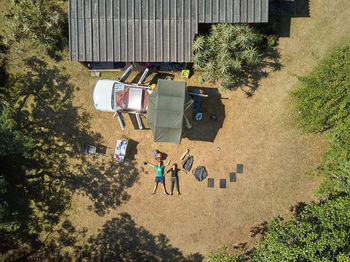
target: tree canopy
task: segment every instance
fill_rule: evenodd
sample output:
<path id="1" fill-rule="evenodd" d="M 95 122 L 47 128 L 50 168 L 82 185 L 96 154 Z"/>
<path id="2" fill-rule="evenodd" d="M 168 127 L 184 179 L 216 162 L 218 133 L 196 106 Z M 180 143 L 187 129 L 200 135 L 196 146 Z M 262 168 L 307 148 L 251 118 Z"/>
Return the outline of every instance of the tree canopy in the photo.
<path id="1" fill-rule="evenodd" d="M 269 261 L 273 262 L 288 261 L 346 261 L 345 258 L 350 259 L 350 219 L 350 196 L 344 196 L 307 206 L 304 211 L 299 214 L 295 220 L 284 221 L 276 217 L 269 225 L 267 232 L 263 239 L 258 245 L 253 257 L 253 261 Z"/>
<path id="2" fill-rule="evenodd" d="M 32 141 L 30 137 L 26 136 L 21 132 L 15 128 L 15 121 L 12 119 L 11 114 L 9 107 L 5 106 L 6 105 L 0 103 L 0 156 L 17 155 L 28 156 L 30 150 L 32 145 Z"/>
<path id="3" fill-rule="evenodd" d="M 44 0 L 10 0 L 10 9 L 6 11 L 4 15 L 8 19 L 7 21 L 11 31 L 3 41 L 8 46 L 13 45 L 17 50 L 21 50 L 21 47 L 23 40 L 29 40 L 33 43 L 40 43 L 49 49 L 55 48 L 64 36 L 64 29 L 66 22 L 62 8 L 56 3 L 60 1 Z"/>
<path id="4" fill-rule="evenodd" d="M 200 80 L 205 81 L 217 81 L 223 86 L 228 87 L 232 84 L 237 83 L 247 76 L 251 70 L 256 68 L 262 63 L 262 55 L 259 46 L 262 41 L 262 36 L 253 29 L 247 25 L 217 24 L 212 26 L 209 35 L 201 35 L 196 38 L 193 45 L 194 54 L 193 59 L 193 67 L 195 71 L 204 72 L 201 76 Z"/>

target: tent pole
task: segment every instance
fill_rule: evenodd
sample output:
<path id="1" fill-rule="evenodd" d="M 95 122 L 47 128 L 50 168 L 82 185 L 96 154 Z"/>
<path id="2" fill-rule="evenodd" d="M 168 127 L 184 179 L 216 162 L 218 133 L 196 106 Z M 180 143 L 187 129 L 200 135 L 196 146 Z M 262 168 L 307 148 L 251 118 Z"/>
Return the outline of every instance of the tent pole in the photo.
<path id="1" fill-rule="evenodd" d="M 192 126 L 189 121 L 188 119 L 184 114 L 184 118 L 186 123 L 187 128 L 192 128 Z"/>

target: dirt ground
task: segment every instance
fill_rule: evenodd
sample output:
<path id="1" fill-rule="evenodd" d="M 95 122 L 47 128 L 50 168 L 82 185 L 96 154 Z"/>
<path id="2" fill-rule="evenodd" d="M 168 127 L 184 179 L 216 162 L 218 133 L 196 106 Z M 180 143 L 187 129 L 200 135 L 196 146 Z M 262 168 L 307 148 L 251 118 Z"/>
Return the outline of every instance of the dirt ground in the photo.
<path id="1" fill-rule="evenodd" d="M 87 197 L 78 194 L 74 196 L 71 211 L 66 215 L 76 228 L 86 227 L 91 234 L 95 233 L 108 221 L 122 212 L 129 213 L 138 226 L 142 226 L 153 234 L 163 234 L 170 239 L 170 244 L 178 248 L 186 254 L 196 252 L 207 255 L 210 250 L 215 250 L 225 244 L 230 245 L 255 241 L 251 236 L 251 229 L 277 215 L 288 216 L 290 207 L 300 202 L 309 202 L 314 199 L 313 192 L 318 180 L 304 175 L 305 170 L 315 167 L 326 147 L 321 136 L 304 134 L 295 125 L 289 93 L 298 83 L 296 76 L 309 72 L 328 50 L 350 39 L 350 23 L 344 23 L 350 16 L 350 2 L 346 0 L 310 0 L 310 17 L 291 18 L 290 29 L 290 36 L 280 38 L 278 48 L 280 55 L 281 70 L 270 73 L 268 77 L 260 80 L 258 88 L 250 98 L 240 89 L 233 91 L 224 91 L 208 84 L 198 85 L 196 74 L 188 80 L 188 86 L 203 86 L 209 94 L 209 98 L 203 100 L 201 106 L 203 117 L 188 134 L 188 138 L 183 138 L 181 144 L 154 143 L 151 130 L 136 130 L 125 114 L 126 128 L 123 132 L 111 113 L 97 112 L 92 105 L 92 92 L 94 83 L 97 79 L 89 76 L 88 72 L 79 64 L 72 62 L 64 62 L 79 89 L 75 99 L 76 105 L 81 107 L 91 114 L 91 127 L 93 131 L 102 135 L 104 145 L 108 146 L 106 159 L 111 159 L 116 140 L 125 136 L 134 141 L 129 161 L 138 171 L 137 179 L 126 191 L 131 197 L 126 203 L 110 210 L 102 217 L 88 207 L 93 204 Z M 151 194 L 154 180 L 155 170 L 142 164 L 146 160 L 153 162 L 152 149 L 157 149 L 166 153 L 173 162 L 180 164 L 179 158 L 188 147 L 194 158 L 194 167 L 204 165 L 209 173 L 208 177 L 216 179 L 214 188 L 207 188 L 207 180 L 198 183 L 191 173 L 179 175 L 181 196 L 165 196 L 160 187 L 155 195 Z M 229 183 L 229 172 L 235 172 L 238 163 L 245 165 L 243 174 L 237 174 L 237 182 Z M 227 178 L 227 189 L 219 189 L 219 179 Z M 214 113 L 219 118 L 216 122 L 209 120 L 209 116 Z M 169 177 L 166 177 L 166 184 L 169 190 Z M 222 148 L 217 152 L 216 147 Z"/>

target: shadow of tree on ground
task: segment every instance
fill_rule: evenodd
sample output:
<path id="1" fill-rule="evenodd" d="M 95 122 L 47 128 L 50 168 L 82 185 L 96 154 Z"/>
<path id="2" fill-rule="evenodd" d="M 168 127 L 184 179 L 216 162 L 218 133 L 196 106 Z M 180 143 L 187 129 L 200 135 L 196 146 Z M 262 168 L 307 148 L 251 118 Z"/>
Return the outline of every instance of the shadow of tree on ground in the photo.
<path id="1" fill-rule="evenodd" d="M 237 76 L 237 80 L 226 88 L 233 90 L 237 90 L 239 88 L 248 96 L 246 97 L 251 97 L 258 88 L 260 80 L 267 77 L 272 72 L 278 71 L 282 69 L 282 65 L 280 62 L 280 54 L 277 48 L 273 47 L 265 47 L 262 58 L 262 63 L 259 67 L 255 68 L 249 68 L 246 70 L 241 72 L 239 76 Z"/>
<path id="2" fill-rule="evenodd" d="M 90 208 L 95 210 L 98 215 L 102 216 L 111 208 L 115 208 L 128 201 L 130 197 L 125 190 L 133 185 L 137 181 L 139 172 L 135 168 L 133 162 L 127 160 L 122 163 L 113 162 L 104 160 L 96 165 L 97 164 L 85 160 L 85 164 L 80 164 L 75 168 L 78 168 L 78 174 L 71 178 L 71 182 L 72 190 L 77 190 L 90 198 L 93 202 L 94 206 Z"/>
<path id="3" fill-rule="evenodd" d="M 99 261 L 103 262 L 114 261 L 184 261 L 201 261 L 204 259 L 202 255 L 198 253 L 191 254 L 186 256 L 177 248 L 173 247 L 166 236 L 162 234 L 154 235 L 144 228 L 136 225 L 131 216 L 127 213 L 121 213 L 120 215 L 106 222 L 98 234 L 91 236 L 87 242 L 83 240 L 87 234 L 87 228 L 77 231 L 68 219 L 63 222 L 58 230 L 57 230 L 45 240 L 43 245 L 34 253 L 30 254 L 24 252 L 23 258 L 29 261 Z"/>
<path id="4" fill-rule="evenodd" d="M 6 89 L 6 100 L 11 107 L 19 130 L 25 135 L 32 138 L 33 146 L 30 158 L 22 158 L 15 156 L 1 158 L 1 168 L 0 173 L 11 185 L 6 194 L 5 199 L 9 206 L 21 214 L 21 224 L 20 234 L 23 240 L 27 240 L 33 248 L 41 243 L 38 237 L 41 232 L 50 232 L 58 222 L 64 211 L 70 207 L 72 195 L 77 191 L 85 193 L 94 203 L 94 210 L 102 216 L 109 208 L 115 208 L 129 199 L 126 189 L 134 184 L 138 177 L 138 172 L 131 161 L 119 164 L 107 160 L 99 161 L 81 153 L 81 146 L 89 144 L 99 144 L 102 139 L 100 135 L 91 131 L 89 122 L 91 117 L 84 109 L 73 105 L 74 92 L 76 87 L 71 84 L 70 76 L 63 72 L 57 67 L 51 65 L 35 56 L 25 60 L 26 67 L 24 72 L 10 76 Z"/>
<path id="5" fill-rule="evenodd" d="M 187 256 L 184 256 L 180 250 L 171 246 L 166 236 L 162 234 L 158 235 L 154 235 L 142 227 L 138 227 L 133 220 L 130 215 L 126 213 L 122 213 L 120 216 L 109 221 L 105 224 L 100 232 L 96 236 L 92 236 L 89 240 L 89 244 L 86 244 L 79 253 L 79 260 L 83 260 L 83 258 L 90 259 L 93 261 L 202 261 L 203 257 L 198 253 Z"/>

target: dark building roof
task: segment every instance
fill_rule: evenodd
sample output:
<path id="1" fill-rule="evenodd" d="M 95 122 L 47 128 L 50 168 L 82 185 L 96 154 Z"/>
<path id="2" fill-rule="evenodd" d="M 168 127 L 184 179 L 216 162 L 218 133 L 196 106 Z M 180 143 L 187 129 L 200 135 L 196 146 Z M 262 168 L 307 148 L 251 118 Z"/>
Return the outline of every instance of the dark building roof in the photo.
<path id="1" fill-rule="evenodd" d="M 198 32 L 198 23 L 217 23 L 221 22 L 238 23 L 260 23 L 268 21 L 268 0 L 69 0 L 69 31 L 70 59 L 74 61 L 89 62 L 191 62 L 192 56 L 192 44 L 194 37 Z"/>

